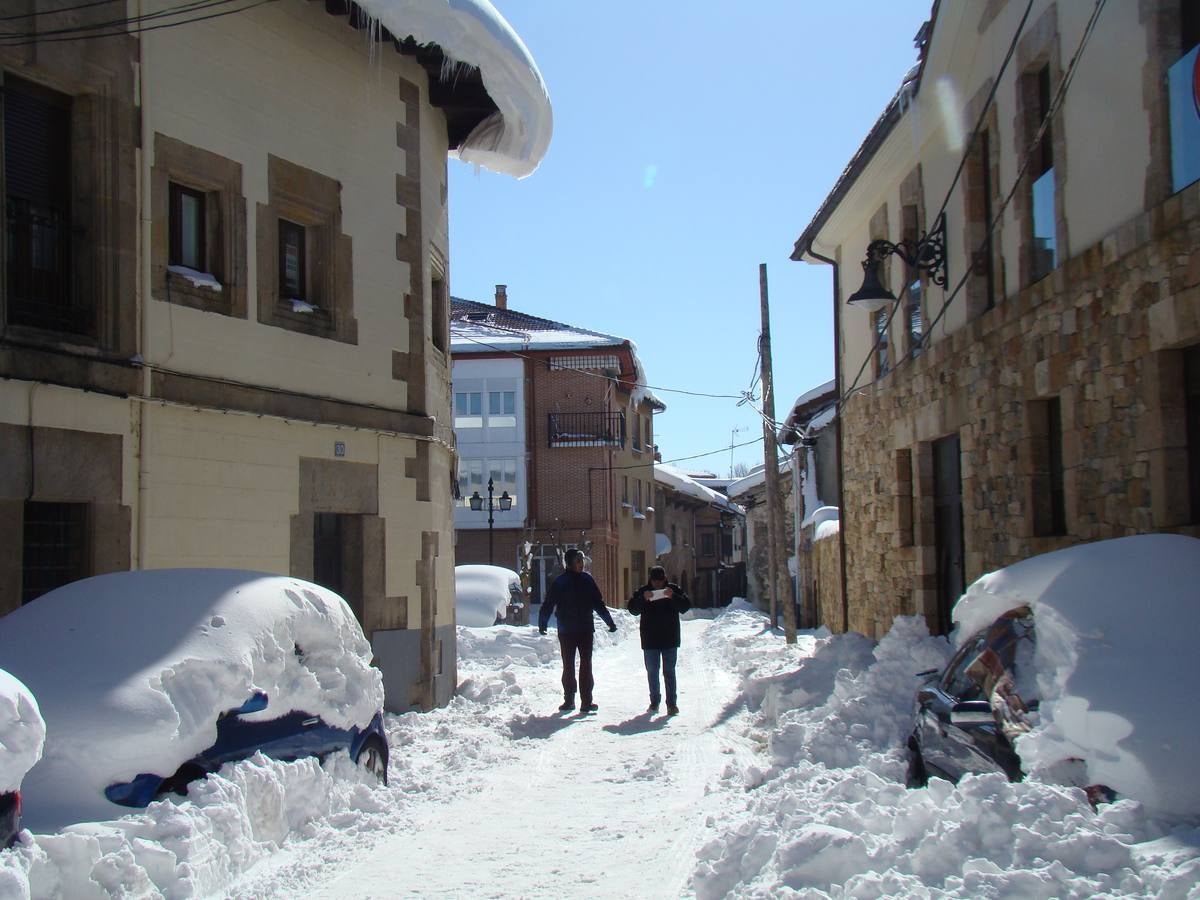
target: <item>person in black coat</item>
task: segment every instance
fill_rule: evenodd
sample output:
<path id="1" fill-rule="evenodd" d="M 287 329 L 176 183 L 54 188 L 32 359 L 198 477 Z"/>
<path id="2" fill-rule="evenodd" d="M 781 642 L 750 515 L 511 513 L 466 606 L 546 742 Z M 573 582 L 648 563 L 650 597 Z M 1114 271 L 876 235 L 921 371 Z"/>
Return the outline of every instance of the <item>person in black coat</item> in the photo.
<path id="1" fill-rule="evenodd" d="M 584 572 L 584 553 L 572 547 L 565 554 L 566 569 L 552 584 L 539 613 L 539 632 L 545 636 L 551 613 L 557 608 L 558 634 L 563 665 L 562 682 L 565 700 L 558 710 L 566 712 L 575 708 L 575 695 L 577 686 L 580 693 L 580 712 L 590 712 L 599 708 L 593 701 L 594 682 L 591 664 L 594 635 L 593 613 L 598 614 L 612 633 L 618 629 L 604 603 L 599 587 L 590 574 Z M 579 673 L 577 682 L 575 674 L 575 654 L 579 654 Z"/>
<path id="2" fill-rule="evenodd" d="M 679 585 L 667 581 L 665 570 L 662 566 L 653 566 L 649 572 L 649 581 L 632 595 L 628 604 L 629 613 L 640 617 L 640 634 L 648 680 L 650 699 L 649 712 L 657 712 L 661 699 L 659 675 L 660 664 L 665 685 L 668 716 L 678 714 L 676 672 L 677 651 L 680 644 L 680 614 L 690 609 L 690 600 Z"/>

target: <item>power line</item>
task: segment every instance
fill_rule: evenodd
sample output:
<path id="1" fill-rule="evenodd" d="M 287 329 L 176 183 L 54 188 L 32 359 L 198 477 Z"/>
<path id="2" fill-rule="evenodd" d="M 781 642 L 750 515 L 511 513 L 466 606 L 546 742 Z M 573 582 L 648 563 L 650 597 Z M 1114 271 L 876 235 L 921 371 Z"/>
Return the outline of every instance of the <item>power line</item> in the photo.
<path id="1" fill-rule="evenodd" d="M 247 11 L 277 0 L 257 0 L 242 7 L 161 24 L 132 28 L 120 28 L 121 24 L 145 21 L 186 11 L 196 11 L 220 6 L 235 0 L 204 0 L 202 2 L 152 14 L 142 17 L 136 17 L 111 24 L 88 26 L 72 30 L 60 30 L 75 32 L 54 37 L 45 37 L 45 33 L 27 33 L 23 35 L 16 33 L 9 36 L 24 38 L 20 40 L 6 40 L 0 37 L 0 47 L 13 47 L 37 44 L 100 39 L 154 31 L 209 20 Z M 116 26 L 116 30 L 100 33 L 101 29 Z"/>
<path id="2" fill-rule="evenodd" d="M 0 21 L 10 21 L 22 19 L 32 18 L 36 16 L 48 16 L 71 11 L 75 11 L 118 2 L 122 0 L 92 0 L 92 2 L 83 3 L 50 10 L 43 9 L 36 12 L 24 13 L 4 16 L 0 16 Z"/>
<path id="3" fill-rule="evenodd" d="M 1047 112 L 1022 161 L 1012 185 L 995 215 L 989 223 L 982 242 L 975 253 L 985 250 L 1019 187 L 1042 137 L 1059 108 L 1078 67 L 1078 63 L 1095 27 L 1106 0 L 1097 0 L 1079 43 Z M 909 289 L 907 281 L 887 320 L 859 369 L 851 386 L 838 398 L 837 409 L 839 414 L 850 396 L 858 389 L 858 381 L 870 360 L 876 353 Z M 922 344 L 932 335 L 933 330 L 972 275 L 972 269 L 968 266 L 922 337 Z M 984 119 L 982 114 L 958 168 L 960 173 Z M 985 115 L 1000 81 L 998 75 L 984 110 Z M 893 373 L 911 357 L 897 358 Z M 948 194 L 940 207 L 943 211 L 949 203 Z M 1019 29 L 1013 40 L 1013 47 L 1019 37 Z M 1011 57 L 1011 53 L 1006 57 L 1005 66 Z"/>
<path id="4" fill-rule="evenodd" d="M 742 400 L 745 395 L 729 395 L 699 392 L 658 386 L 646 384 L 638 384 L 637 386 L 645 389 L 715 399 L 725 399 Z M 456 336 L 496 351 L 533 362 L 540 362 L 537 358 L 503 347 L 492 344 L 460 333 Z M 580 369 L 571 371 L 591 377 L 599 378 L 609 382 L 614 381 L 612 377 Z"/>

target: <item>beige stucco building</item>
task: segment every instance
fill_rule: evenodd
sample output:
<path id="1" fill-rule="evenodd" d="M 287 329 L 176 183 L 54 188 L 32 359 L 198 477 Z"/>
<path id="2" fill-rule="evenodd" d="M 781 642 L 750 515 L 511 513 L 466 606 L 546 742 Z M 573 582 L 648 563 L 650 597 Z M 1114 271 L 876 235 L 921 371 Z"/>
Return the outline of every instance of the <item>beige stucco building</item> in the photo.
<path id="1" fill-rule="evenodd" d="M 1074 543 L 1149 531 L 1200 532 L 1200 184 L 1178 170 L 1200 152 L 1183 138 L 1184 119 L 1196 116 L 1193 96 L 1172 111 L 1172 68 L 1187 62 L 1200 34 L 1195 5 L 1173 0 L 1103 4 L 1051 2 L 989 2 L 936 4 L 918 38 L 920 60 L 799 239 L 792 258 L 833 266 L 842 491 L 840 547 L 846 575 L 844 627 L 880 636 L 898 614 L 924 614 L 935 631 L 949 628 L 949 609 L 965 585 L 997 566 Z M 847 302 L 863 283 L 868 244 L 880 240 L 905 244 L 895 254 L 882 244 L 879 281 L 900 299 L 865 310 Z M 944 284 L 928 264 L 944 210 Z"/>
<path id="2" fill-rule="evenodd" d="M 476 125 L 505 123 L 487 87 L 488 53 L 443 82 L 442 51 L 425 43 L 437 9 L 411 22 L 367 23 L 358 7 L 284 0 L 237 13 L 151 31 L 0 50 L 4 84 L 8 247 L 0 354 L 0 525 L 0 612 L 11 610 L 59 583 L 110 570 L 229 566 L 314 579 L 343 593 L 361 620 L 384 674 L 389 709 L 445 703 L 455 688 L 452 494 L 454 451 L 449 417 L 447 152 L 469 150 Z M 521 123 L 549 139 L 549 103 L 531 58 L 508 60 L 527 69 L 531 105 L 545 120 Z M 499 141 L 499 151 L 516 175 L 533 170 L 546 145 L 518 152 Z M 111 14 L 83 8 L 58 22 L 87 32 Z M 498 29 L 485 3 L 456 12 Z"/>

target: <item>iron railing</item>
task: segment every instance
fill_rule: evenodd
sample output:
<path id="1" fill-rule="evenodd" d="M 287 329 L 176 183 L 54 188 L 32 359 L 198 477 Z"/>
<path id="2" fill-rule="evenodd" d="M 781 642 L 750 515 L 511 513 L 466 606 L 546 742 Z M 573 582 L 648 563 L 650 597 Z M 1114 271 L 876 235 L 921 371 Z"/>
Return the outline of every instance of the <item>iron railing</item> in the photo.
<path id="1" fill-rule="evenodd" d="M 92 328 L 91 310 L 73 301 L 71 285 L 71 224 L 68 216 L 56 209 L 9 196 L 6 205 L 6 315 L 8 323 L 77 334 L 88 334 Z"/>
<path id="2" fill-rule="evenodd" d="M 608 446 L 624 448 L 625 444 L 625 415 L 619 412 L 586 412 L 564 413 L 548 413 L 548 446 L 553 447 L 587 447 Z"/>

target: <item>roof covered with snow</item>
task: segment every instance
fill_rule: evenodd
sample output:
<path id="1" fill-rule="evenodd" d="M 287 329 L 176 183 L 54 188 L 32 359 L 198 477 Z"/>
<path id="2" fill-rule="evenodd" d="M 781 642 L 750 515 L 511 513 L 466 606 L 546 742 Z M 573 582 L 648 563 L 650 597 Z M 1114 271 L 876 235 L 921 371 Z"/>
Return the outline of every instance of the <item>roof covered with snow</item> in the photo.
<path id="1" fill-rule="evenodd" d="M 796 443 L 802 435 L 810 437 L 833 421 L 837 411 L 836 380 L 831 380 L 802 394 L 794 400 L 785 419 L 779 428 L 777 438 L 781 443 L 790 444 Z"/>
<path id="2" fill-rule="evenodd" d="M 758 465 L 748 474 L 730 483 L 728 493 L 730 497 L 737 497 L 748 493 L 765 484 L 765 465 Z M 779 460 L 778 469 L 780 474 L 790 477 L 790 464 L 789 457 Z"/>
<path id="3" fill-rule="evenodd" d="M 656 482 L 669 487 L 680 493 L 705 502 L 720 509 L 740 515 L 744 515 L 744 510 L 721 493 L 701 484 L 681 470 L 669 464 L 655 463 L 654 470 Z"/>
<path id="4" fill-rule="evenodd" d="M 436 67 L 436 75 L 431 71 L 431 103 L 435 93 L 465 94 L 470 102 L 471 82 L 476 70 L 486 94 L 476 99 L 461 121 L 465 135 L 455 136 L 455 122 L 451 122 L 452 155 L 474 165 L 519 178 L 527 176 L 537 168 L 548 149 L 554 124 L 548 91 L 532 55 L 509 24 L 488 0 L 356 0 L 357 6 L 401 42 L 401 52 L 411 52 L 428 69 Z"/>
<path id="5" fill-rule="evenodd" d="M 636 403 L 646 398 L 659 412 L 667 408 L 648 386 L 645 371 L 637 352 L 637 346 L 629 339 L 559 322 L 486 303 L 451 297 L 450 334 L 451 353 L 456 356 L 501 352 L 603 349 L 627 350 L 633 360 L 635 385 L 632 393 Z"/>

